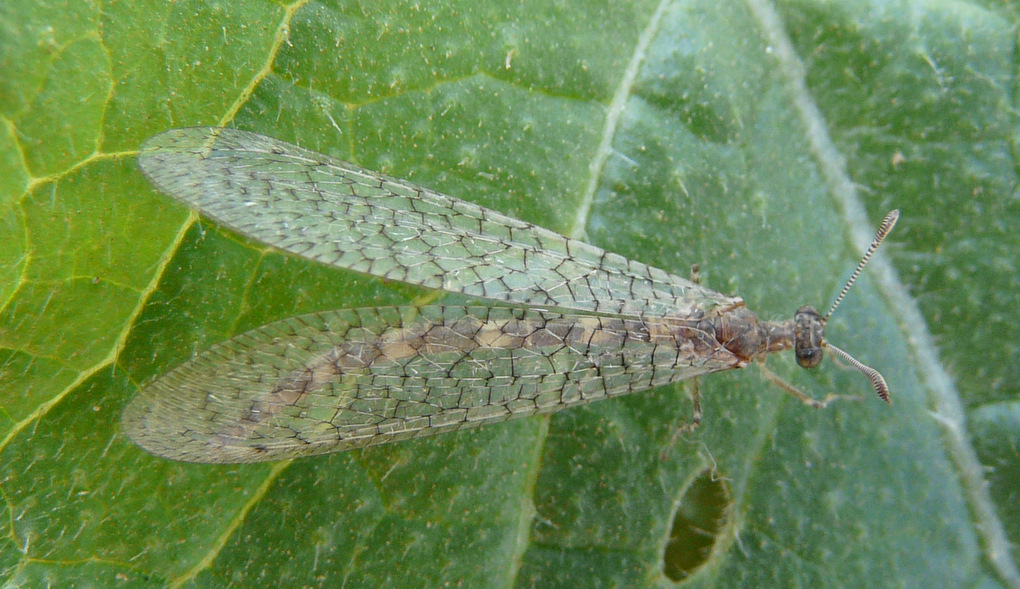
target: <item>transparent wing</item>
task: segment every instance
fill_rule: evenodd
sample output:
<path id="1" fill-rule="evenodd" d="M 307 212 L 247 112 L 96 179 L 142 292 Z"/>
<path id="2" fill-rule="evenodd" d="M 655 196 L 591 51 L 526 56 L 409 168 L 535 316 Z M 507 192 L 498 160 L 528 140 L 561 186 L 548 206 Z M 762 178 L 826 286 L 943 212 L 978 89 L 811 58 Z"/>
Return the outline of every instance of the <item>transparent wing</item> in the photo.
<path id="1" fill-rule="evenodd" d="M 159 456 L 191 462 L 248 462 L 277 460 L 338 451 L 452 431 L 560 409 L 739 366 L 739 361 L 693 321 L 668 320 L 652 323 L 618 318 L 552 313 L 510 308 L 429 306 L 368 308 L 317 313 L 274 322 L 214 346 L 151 383 L 127 406 L 122 417 L 125 431 L 138 445 Z"/>
<path id="2" fill-rule="evenodd" d="M 732 306 L 740 301 L 701 287 L 689 281 L 497 212 L 264 136 L 232 129 L 196 127 L 170 130 L 148 140 L 138 157 L 141 169 L 158 188 L 221 223 L 256 240 L 326 264 L 432 288 L 514 303 L 635 316 L 689 317 L 718 305 Z"/>

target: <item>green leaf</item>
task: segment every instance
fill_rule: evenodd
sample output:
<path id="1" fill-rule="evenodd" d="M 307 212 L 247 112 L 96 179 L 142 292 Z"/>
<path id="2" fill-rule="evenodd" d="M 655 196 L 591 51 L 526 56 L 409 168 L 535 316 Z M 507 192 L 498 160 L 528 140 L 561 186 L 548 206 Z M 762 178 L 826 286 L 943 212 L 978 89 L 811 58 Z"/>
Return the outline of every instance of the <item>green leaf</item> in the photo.
<path id="1" fill-rule="evenodd" d="M 1020 223 L 1013 158 L 1016 12 L 1010 6 L 908 2 L 527 2 L 205 3 L 6 3 L 0 6 L 0 232 L 0 508 L 8 529 L 0 541 L 0 578 L 9 585 L 356 586 L 661 586 L 686 573 L 694 586 L 972 586 L 1020 586 L 1015 561 L 1020 540 L 1015 474 L 1020 468 L 1018 273 Z M 830 323 L 828 339 L 882 371 L 893 389 L 892 407 L 876 400 L 863 377 L 829 362 L 809 374 L 784 355 L 768 360 L 773 370 L 819 398 L 832 390 L 866 397 L 813 411 L 767 383 L 755 368 L 702 378 L 703 428 L 670 441 L 691 410 L 682 385 L 475 431 L 289 463 L 235 466 L 183 465 L 146 455 L 119 432 L 119 412 L 142 384 L 217 341 L 273 320 L 313 310 L 419 302 L 437 294 L 318 266 L 245 240 L 186 210 L 150 188 L 133 161 L 141 141 L 165 128 L 219 123 L 272 135 L 517 216 L 682 275 L 698 262 L 707 287 L 744 298 L 763 318 L 787 317 L 803 303 L 826 309 L 885 210 L 903 210 L 884 257 L 868 270 Z M 690 543 L 694 526 L 709 533 L 710 543 Z"/>

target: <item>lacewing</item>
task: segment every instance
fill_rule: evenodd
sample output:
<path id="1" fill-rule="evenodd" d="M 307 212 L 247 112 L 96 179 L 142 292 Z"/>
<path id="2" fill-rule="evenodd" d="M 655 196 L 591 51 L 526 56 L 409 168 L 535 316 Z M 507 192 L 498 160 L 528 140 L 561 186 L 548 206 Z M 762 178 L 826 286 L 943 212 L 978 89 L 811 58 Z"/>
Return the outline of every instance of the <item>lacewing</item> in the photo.
<path id="1" fill-rule="evenodd" d="M 898 210 L 886 215 L 869 250 L 826 315 L 804 306 L 788 321 L 761 321 L 738 298 L 717 293 L 691 281 L 482 207 L 265 136 L 226 128 L 186 128 L 167 131 L 150 139 L 139 153 L 140 168 L 157 188 L 209 217 L 251 238 L 311 260 L 384 278 L 500 302 L 502 306 L 429 305 L 418 307 L 374 307 L 314 313 L 273 322 L 211 347 L 147 385 L 122 413 L 126 435 L 147 451 L 170 459 L 193 462 L 228 463 L 281 460 L 405 440 L 559 410 L 747 365 L 773 352 L 793 348 L 801 367 L 817 366 L 826 347 L 867 375 L 879 397 L 888 402 L 890 393 L 882 376 L 824 340 L 824 325 L 898 218 Z M 809 406 L 825 406 L 834 396 L 818 401 L 772 377 L 774 381 Z M 692 427 L 701 422 L 700 402 L 695 389 Z"/>

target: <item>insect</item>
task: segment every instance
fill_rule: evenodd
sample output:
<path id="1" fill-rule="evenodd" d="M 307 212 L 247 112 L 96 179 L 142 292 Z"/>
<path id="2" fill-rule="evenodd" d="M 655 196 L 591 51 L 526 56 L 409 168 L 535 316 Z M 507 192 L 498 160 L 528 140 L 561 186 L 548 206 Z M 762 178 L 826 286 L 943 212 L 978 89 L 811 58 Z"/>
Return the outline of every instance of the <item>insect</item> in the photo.
<path id="1" fill-rule="evenodd" d="M 156 187 L 220 223 L 252 238 L 305 258 L 375 276 L 501 302 L 504 306 L 429 305 L 418 307 L 375 307 L 314 313 L 275 321 L 209 348 L 149 384 L 125 408 L 122 419 L 126 434 L 147 451 L 173 460 L 219 463 L 271 461 L 340 451 L 463 429 L 562 409 L 747 365 L 773 352 L 793 348 L 801 367 L 817 366 L 826 347 L 865 374 L 882 400 L 889 401 L 889 390 L 882 376 L 824 340 L 824 325 L 898 218 L 897 210 L 886 215 L 870 248 L 826 315 L 802 306 L 791 321 L 760 321 L 739 298 L 716 293 L 699 284 L 485 208 L 258 134 L 224 128 L 186 128 L 167 131 L 150 139 L 139 153 L 139 166 Z M 833 396 L 819 401 L 787 385 L 780 385 L 807 405 L 824 406 Z M 700 398 L 695 389 L 692 428 L 701 420 Z"/>

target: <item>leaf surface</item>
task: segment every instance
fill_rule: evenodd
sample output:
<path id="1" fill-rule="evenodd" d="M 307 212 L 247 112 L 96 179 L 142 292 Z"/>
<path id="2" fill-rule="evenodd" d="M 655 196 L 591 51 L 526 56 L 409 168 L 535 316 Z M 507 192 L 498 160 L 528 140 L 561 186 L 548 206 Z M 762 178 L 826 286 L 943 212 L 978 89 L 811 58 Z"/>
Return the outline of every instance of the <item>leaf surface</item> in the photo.
<path id="1" fill-rule="evenodd" d="M 535 2 L 441 2 L 4 4 L 0 9 L 0 112 L 7 123 L 0 134 L 0 492 L 7 530 L 0 540 L 0 578 L 15 587 L 90 581 L 96 585 L 463 586 L 670 586 L 664 561 L 675 514 L 722 513 L 715 545 L 689 582 L 693 586 L 927 586 L 1014 585 L 1019 534 L 1015 479 L 1018 468 L 1018 215 L 1013 158 L 1016 12 L 993 3 L 847 2 Z M 891 408 L 872 398 L 866 380 L 829 362 L 809 374 L 784 357 L 770 359 L 771 368 L 819 398 L 832 390 L 866 397 L 814 412 L 770 385 L 753 369 L 702 378 L 705 425 L 671 446 L 675 428 L 691 414 L 683 386 L 462 433 L 289 463 L 237 466 L 182 465 L 148 456 L 120 434 L 119 412 L 140 386 L 209 345 L 271 321 L 309 311 L 434 301 L 439 294 L 291 258 L 218 227 L 152 190 L 133 161 L 143 140 L 169 127 L 224 124 L 263 133 L 501 211 L 683 276 L 697 262 L 707 287 L 741 297 L 764 318 L 786 318 L 803 303 L 825 309 L 860 253 L 855 245 L 891 207 L 904 213 L 885 252 L 895 272 L 870 268 L 829 324 L 828 339 L 884 373 L 894 393 Z"/>

